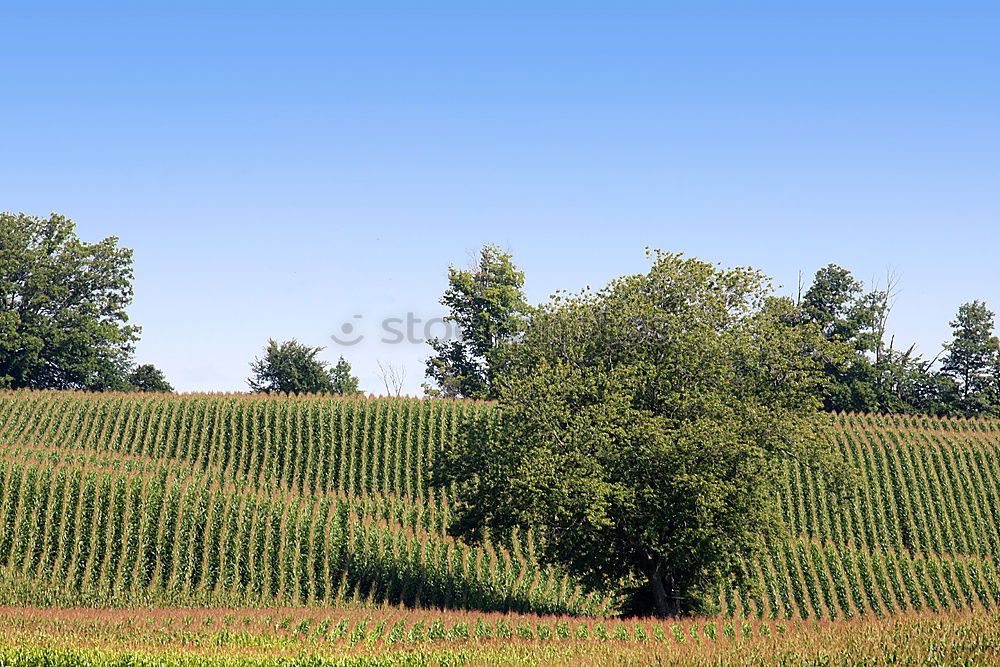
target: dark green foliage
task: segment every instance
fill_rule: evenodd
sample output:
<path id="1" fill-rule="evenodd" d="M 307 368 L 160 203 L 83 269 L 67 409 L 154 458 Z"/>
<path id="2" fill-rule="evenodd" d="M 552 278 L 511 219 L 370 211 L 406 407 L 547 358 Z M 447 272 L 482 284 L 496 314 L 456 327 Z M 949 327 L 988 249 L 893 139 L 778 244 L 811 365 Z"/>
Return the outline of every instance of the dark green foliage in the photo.
<path id="1" fill-rule="evenodd" d="M 945 354 L 942 361 L 942 372 L 955 381 L 956 396 L 955 404 L 961 414 L 970 415 L 989 413 L 1000 414 L 1000 341 L 994 334 L 994 313 L 987 308 L 985 303 L 977 300 L 961 305 L 956 318 L 950 324 L 953 330 L 953 340 L 945 345 Z"/>
<path id="2" fill-rule="evenodd" d="M 912 346 L 904 351 L 895 349 L 893 337 L 887 337 L 886 327 L 895 280 L 890 276 L 885 290 L 864 291 L 864 285 L 843 268 L 832 264 L 819 270 L 800 303 L 802 321 L 820 326 L 828 342 L 824 359 L 825 385 L 822 392 L 825 409 L 832 411 L 958 415 L 1000 414 L 1000 345 L 993 333 L 993 314 L 983 302 L 975 301 L 961 306 L 956 320 L 952 322 L 954 340 L 946 344 L 940 368 L 916 355 Z"/>
<path id="3" fill-rule="evenodd" d="M 823 390 L 824 409 L 831 410 L 886 412 L 899 411 L 902 395 L 912 393 L 913 373 L 922 368 L 921 359 L 912 356 L 912 349 L 901 353 L 885 342 L 886 322 L 889 314 L 891 281 L 886 290 L 864 291 L 864 285 L 848 271 L 832 263 L 816 272 L 813 283 L 806 292 L 800 303 L 804 321 L 820 326 L 829 344 L 823 366 L 828 379 Z"/>
<path id="4" fill-rule="evenodd" d="M 126 382 L 129 389 L 142 392 L 173 392 L 174 388 L 166 379 L 162 371 L 151 364 L 144 364 L 137 367 L 126 376 Z"/>
<path id="5" fill-rule="evenodd" d="M 251 362 L 252 377 L 247 380 L 252 391 L 259 392 L 358 394 L 358 379 L 352 375 L 349 363 L 341 356 L 336 365 L 330 368 L 329 363 L 316 357 L 325 348 L 305 346 L 294 339 L 282 343 L 269 339 L 264 356 Z"/>
<path id="6" fill-rule="evenodd" d="M 479 264 L 470 270 L 449 269 L 449 286 L 440 302 L 451 310 L 447 320 L 458 327 L 460 338 L 453 340 L 431 339 L 429 343 L 436 354 L 427 360 L 426 375 L 437 387 L 424 386 L 430 396 L 491 399 L 496 397 L 495 377 L 498 349 L 520 329 L 521 318 L 528 310 L 523 293 L 524 274 L 513 264 L 511 255 L 492 245 L 486 245 L 481 250 Z"/>
<path id="7" fill-rule="evenodd" d="M 489 529 L 505 536 L 519 526 L 538 530 L 543 560 L 563 565 L 597 588 L 644 581 L 659 614 L 702 610 L 722 580 L 744 573 L 744 564 L 761 552 L 765 539 L 777 533 L 776 475 L 782 458 L 794 456 L 809 464 L 824 464 L 828 452 L 815 436 L 821 366 L 816 351 L 823 349 L 823 338 L 816 325 L 798 325 L 796 307 L 788 300 L 771 297 L 767 278 L 750 269 L 721 270 L 708 263 L 657 252 L 650 273 L 621 278 L 597 293 L 561 294 L 533 314 L 523 335 L 505 351 L 497 419 L 477 421 L 444 453 L 436 472 L 437 483 L 454 485 L 457 497 L 455 534 L 481 540 Z"/>
<path id="8" fill-rule="evenodd" d="M 118 247 L 116 236 L 94 243 L 83 242 L 76 236 L 74 223 L 55 213 L 46 219 L 17 213 L 0 213 L 0 385 L 13 388 L 114 389 L 121 388 L 139 328 L 129 325 L 125 310 L 133 298 L 132 250 Z"/>
<path id="9" fill-rule="evenodd" d="M 340 356 L 336 364 L 328 371 L 331 379 L 331 392 L 333 393 L 349 395 L 359 393 L 359 382 L 357 377 L 352 374 L 352 370 L 350 365 L 343 356 Z"/>

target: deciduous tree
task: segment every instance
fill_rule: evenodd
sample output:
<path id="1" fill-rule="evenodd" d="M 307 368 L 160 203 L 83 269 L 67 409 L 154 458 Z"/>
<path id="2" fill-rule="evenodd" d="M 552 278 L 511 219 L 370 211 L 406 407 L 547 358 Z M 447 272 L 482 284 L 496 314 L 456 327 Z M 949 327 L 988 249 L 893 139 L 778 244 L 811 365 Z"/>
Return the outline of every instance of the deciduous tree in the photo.
<path id="1" fill-rule="evenodd" d="M 998 409 L 997 398 L 997 369 L 1000 364 L 1000 341 L 994 334 L 994 314 L 983 301 L 975 300 L 960 306 L 955 320 L 950 322 L 953 332 L 953 340 L 945 345 L 945 354 L 942 360 L 942 371 L 957 383 L 959 409 L 966 415 L 980 414 Z"/>
<path id="2" fill-rule="evenodd" d="M 436 483 L 454 485 L 457 501 L 453 534 L 476 540 L 488 532 L 509 535 L 517 525 L 537 529 L 542 559 L 564 565 L 594 587 L 635 586 L 652 611 L 664 615 L 700 610 L 723 577 L 742 575 L 745 565 L 780 528 L 776 482 L 781 460 L 792 456 L 830 472 L 831 453 L 816 435 L 822 367 L 816 353 L 825 341 L 817 324 L 802 325 L 794 302 L 772 296 L 769 281 L 754 269 L 725 269 L 677 255 L 656 253 L 649 273 L 620 278 L 596 293 L 559 294 L 532 315 L 523 335 L 504 349 L 503 374 L 496 379 L 501 404 L 493 415 L 469 423 L 462 436 L 441 455 L 435 470 Z"/>
<path id="3" fill-rule="evenodd" d="M 428 394 L 437 396 L 491 399 L 496 397 L 495 377 L 498 360 L 496 351 L 519 330 L 522 318 L 528 309 L 523 293 L 524 274 L 513 264 L 512 255 L 493 245 L 485 245 L 481 250 L 478 265 L 467 270 L 449 268 L 449 286 L 440 302 L 451 310 L 446 320 L 457 325 L 459 337 L 453 340 L 433 339 L 428 341 L 435 353 L 426 363 L 426 375 L 436 386 L 425 385 Z"/>
<path id="4" fill-rule="evenodd" d="M 252 376 L 247 380 L 251 390 L 257 392 L 312 393 L 330 393 L 349 394 L 358 392 L 358 379 L 352 375 L 350 364 L 341 356 L 337 364 L 331 368 L 328 362 L 316 357 L 325 348 L 305 346 L 294 339 L 280 343 L 270 338 L 262 358 L 255 359 L 251 364 Z"/>
<path id="5" fill-rule="evenodd" d="M 173 392 L 174 388 L 166 379 L 162 371 L 151 364 L 145 364 L 138 366 L 130 372 L 126 378 L 127 388 L 130 390 L 144 392 Z"/>
<path id="6" fill-rule="evenodd" d="M 94 244 L 79 240 L 73 221 L 56 214 L 43 218 L 17 213 L 0 213 L 0 386 L 15 388 L 40 388 L 105 390 L 120 388 L 131 365 L 130 358 L 140 329 L 130 324 L 125 311 L 133 296 L 132 250 L 118 247 L 118 238 L 109 237 Z"/>

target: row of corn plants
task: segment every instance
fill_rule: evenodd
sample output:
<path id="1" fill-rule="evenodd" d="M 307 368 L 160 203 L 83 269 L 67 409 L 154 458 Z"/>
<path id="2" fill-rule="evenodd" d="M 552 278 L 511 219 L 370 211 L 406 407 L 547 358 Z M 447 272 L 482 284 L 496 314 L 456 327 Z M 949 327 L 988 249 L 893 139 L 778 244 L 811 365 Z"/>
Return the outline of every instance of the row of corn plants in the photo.
<path id="1" fill-rule="evenodd" d="M 775 546 L 769 555 L 752 564 L 750 570 L 752 585 L 736 591 L 728 610 L 730 614 L 756 618 L 789 619 L 815 618 L 844 619 L 865 615 L 883 616 L 914 611 L 938 612 L 974 608 L 994 608 L 1000 605 L 1000 574 L 992 559 L 973 556 L 925 554 L 918 552 L 859 548 L 852 544 L 838 545 L 832 542 L 800 537 Z"/>
<path id="2" fill-rule="evenodd" d="M 288 573 L 248 584 L 252 595 L 325 602 L 334 594 L 352 599 L 396 600 L 455 606 L 520 604 L 579 605 L 584 598 L 567 579 L 535 565 L 530 531 L 512 543 L 469 550 L 445 537 L 450 508 L 447 491 L 430 487 L 427 475 L 436 452 L 454 438 L 463 419 L 493 409 L 488 402 L 245 395 L 149 395 L 0 391 L 0 462 L 13 472 L 0 497 L 0 565 L 24 582 L 43 574 L 77 592 L 110 590 L 94 583 L 95 570 L 100 578 L 108 546 L 143 531 L 128 524 L 185 494 L 189 485 L 200 500 L 182 504 L 183 521 L 168 513 L 170 525 L 214 527 L 232 508 L 218 505 L 251 487 L 259 497 L 278 498 L 295 513 L 326 498 L 336 498 L 352 525 L 366 535 L 395 530 L 410 535 L 408 545 L 424 539 L 471 554 L 473 561 L 502 564 L 503 576 L 474 571 L 482 591 L 443 592 L 451 580 L 436 573 L 421 583 L 377 583 L 363 578 L 383 576 L 374 564 L 356 581 L 280 585 Z M 1000 441 L 996 421 L 899 416 L 835 414 L 824 432 L 832 445 L 859 474 L 860 483 L 847 500 L 833 500 L 812 470 L 791 460 L 783 469 L 782 508 L 794 539 L 780 544 L 754 573 L 759 586 L 725 593 L 720 604 L 730 614 L 777 618 L 844 618 L 856 615 L 995 604 L 993 564 L 1000 555 Z M 170 571 L 188 593 L 219 594 L 232 579 L 217 579 L 207 592 L 204 585 Z M 69 526 L 73 553 L 42 557 L 64 525 Z M 134 492 L 134 480 L 171 480 L 169 490 Z M 201 543 L 223 533 L 210 531 L 182 548 L 206 550 Z M 287 520 L 278 517 L 271 531 L 280 533 Z M 172 553 L 161 557 L 172 568 Z"/>
<path id="3" fill-rule="evenodd" d="M 826 428 L 826 436 L 835 450 L 858 473 L 859 483 L 847 500 L 838 501 L 825 492 L 823 482 L 810 469 L 793 461 L 784 465 L 783 511 L 791 532 L 843 544 L 852 543 L 870 548 L 971 555 L 1000 559 L 1000 438 L 993 431 L 968 429 L 962 432 L 918 427 L 881 427 L 872 425 L 869 418 L 855 416 Z"/>
<path id="4" fill-rule="evenodd" d="M 85 665 L 96 667 L 127 666 L 277 667 L 335 665 L 451 665 L 474 664 L 616 665 L 625 664 L 696 665 L 800 665 L 995 664 L 1000 650 L 1000 622 L 995 613 L 908 613 L 885 619 L 872 618 L 833 622 L 692 619 L 684 621 L 625 620 L 429 612 L 408 612 L 389 609 L 376 611 L 228 610 L 224 612 L 160 611 L 110 615 L 98 610 L 51 611 L 17 610 L 0 612 L 0 664 L 27 667 Z"/>
<path id="5" fill-rule="evenodd" d="M 473 413 L 491 409 L 489 403 L 438 400 L 267 396 L 259 394 L 166 395 L 31 391 L 0 393 L 0 443 L 105 450 L 121 455 L 173 459 L 204 467 L 217 466 L 230 478 L 237 477 L 255 482 L 278 482 L 301 492 L 392 493 L 416 497 L 428 489 L 428 465 L 441 446 L 453 439 L 461 421 Z"/>
<path id="6" fill-rule="evenodd" d="M 263 490 L 243 484 L 221 483 L 206 473 L 178 476 L 167 466 L 136 472 L 9 459 L 0 463 L 0 567 L 7 582 L 8 603 L 29 604 L 243 604 L 260 603 L 333 604 L 346 602 L 573 613 L 607 611 L 608 601 L 583 595 L 575 584 L 552 569 L 540 567 L 523 554 L 493 547 L 471 548 L 444 536 L 441 517 L 447 507 L 429 499 L 409 504 L 394 497 L 304 494 L 282 489 Z"/>
<path id="7" fill-rule="evenodd" d="M 490 546 L 472 549 L 445 536 L 447 499 L 406 500 L 391 496 L 298 493 L 280 489 L 263 490 L 233 483 L 219 484 L 211 474 L 176 475 L 168 465 L 152 466 L 141 472 L 9 459 L 0 464 L 0 567 L 9 581 L 23 583 L 21 596 L 9 595 L 8 603 L 245 604 L 269 602 L 332 604 L 345 602 L 486 609 L 582 612 L 608 611 L 609 600 L 584 595 L 566 577 L 535 565 L 532 555 Z M 757 585 L 725 595 L 726 614 L 764 618 L 848 618 L 859 615 L 996 606 L 1000 599 L 1000 578 L 991 558 L 863 548 L 805 537 L 780 543 L 769 556 L 752 565 Z"/>

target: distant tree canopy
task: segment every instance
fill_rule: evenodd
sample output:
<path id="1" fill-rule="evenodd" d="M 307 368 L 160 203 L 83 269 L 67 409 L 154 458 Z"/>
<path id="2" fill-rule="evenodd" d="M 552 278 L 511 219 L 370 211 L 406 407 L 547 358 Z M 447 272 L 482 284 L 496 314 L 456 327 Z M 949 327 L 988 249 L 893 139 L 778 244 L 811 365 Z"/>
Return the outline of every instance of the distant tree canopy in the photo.
<path id="1" fill-rule="evenodd" d="M 118 247 L 117 237 L 109 237 L 97 243 L 87 243 L 78 238 L 72 221 L 58 214 L 43 218 L 17 213 L 0 213 L 0 386 L 12 388 L 114 390 L 130 390 L 129 375 L 140 371 L 133 368 L 131 358 L 140 328 L 130 324 L 126 310 L 133 297 L 132 250 Z"/>
<path id="2" fill-rule="evenodd" d="M 322 393 L 352 394 L 358 392 L 359 379 L 352 375 L 350 365 L 342 356 L 332 368 L 328 362 L 317 358 L 323 347 L 308 347 L 294 339 L 281 343 L 269 338 L 263 357 L 254 360 L 251 364 L 252 375 L 247 381 L 253 392 Z"/>
<path id="3" fill-rule="evenodd" d="M 952 402 L 957 412 L 964 414 L 1000 414 L 1000 341 L 994 334 L 994 313 L 988 309 L 985 303 L 977 300 L 960 305 L 956 319 L 950 322 L 953 332 L 953 340 L 945 345 L 945 354 L 942 360 L 942 373 L 952 380 L 953 384 L 947 388 L 953 396 Z"/>
<path id="4" fill-rule="evenodd" d="M 887 413 L 924 413 L 940 415 L 1000 415 L 1000 346 L 994 333 L 994 315 L 980 300 L 962 304 L 952 325 L 954 339 L 944 345 L 944 354 L 937 368 L 934 360 L 926 360 L 915 354 L 913 345 L 904 350 L 895 349 L 893 339 L 886 340 L 887 321 L 891 307 L 891 279 L 884 290 L 868 290 L 845 269 L 832 264 L 817 271 L 813 282 L 799 303 L 802 322 L 819 325 L 829 345 L 824 360 L 825 383 L 821 392 L 826 410 Z"/>
<path id="5" fill-rule="evenodd" d="M 993 335 L 993 315 L 981 301 L 963 305 L 954 323 L 956 339 L 945 345 L 945 358 L 925 359 L 915 352 L 915 345 L 899 348 L 887 330 L 897 278 L 889 274 L 884 288 L 868 289 L 846 269 L 832 263 L 816 271 L 811 284 L 798 299 L 794 319 L 802 325 L 818 327 L 824 341 L 821 358 L 824 380 L 818 391 L 826 410 L 883 413 L 922 413 L 938 415 L 1000 415 L 1000 365 L 989 341 Z M 434 353 L 426 362 L 426 393 L 432 396 L 498 399 L 499 391 L 495 379 L 503 362 L 502 348 L 518 338 L 532 310 L 523 297 L 524 274 L 513 264 L 511 255 L 491 245 L 484 245 L 476 266 L 465 270 L 449 267 L 449 286 L 440 302 L 450 308 L 446 319 L 457 326 L 458 338 L 429 340 Z"/>
<path id="6" fill-rule="evenodd" d="M 446 320 L 458 326 L 459 338 L 452 340 L 433 339 L 429 342 L 435 353 L 426 363 L 426 375 L 436 386 L 425 385 L 428 394 L 434 396 L 494 399 L 497 393 L 494 381 L 498 350 L 517 332 L 528 309 L 523 292 L 524 275 L 512 261 L 512 255 L 493 245 L 483 245 L 477 266 L 464 270 L 449 267 L 449 286 L 440 302 L 451 311 Z"/>
<path id="7" fill-rule="evenodd" d="M 767 278 L 750 269 L 718 269 L 712 264 L 658 252 L 649 273 L 619 278 L 597 293 L 559 294 L 531 315 L 523 334 L 503 347 L 501 371 L 493 379 L 501 403 L 491 417 L 473 421 L 436 461 L 435 482 L 456 489 L 454 534 L 476 541 L 488 533 L 508 535 L 519 525 L 537 529 L 542 559 L 564 565 L 596 588 L 619 585 L 636 590 L 630 610 L 664 615 L 700 611 L 724 578 L 742 576 L 742 563 L 761 550 L 780 527 L 776 481 L 782 460 L 793 455 L 835 478 L 828 447 L 816 436 L 826 343 L 821 325 L 803 322 L 793 301 L 772 296 Z"/>
<path id="8" fill-rule="evenodd" d="M 151 364 L 144 364 L 137 367 L 129 373 L 126 379 L 127 384 L 132 390 L 142 392 L 173 392 L 174 388 L 165 378 L 164 373 Z"/>
<path id="9" fill-rule="evenodd" d="M 816 272 L 813 283 L 806 292 L 800 304 L 804 321 L 818 325 L 835 352 L 825 359 L 825 371 L 829 379 L 823 391 L 824 407 L 829 410 L 876 411 L 892 402 L 886 391 L 884 379 L 889 359 L 883 340 L 886 320 L 889 310 L 889 295 L 887 290 L 864 291 L 864 285 L 853 277 L 850 272 L 832 263 Z"/>

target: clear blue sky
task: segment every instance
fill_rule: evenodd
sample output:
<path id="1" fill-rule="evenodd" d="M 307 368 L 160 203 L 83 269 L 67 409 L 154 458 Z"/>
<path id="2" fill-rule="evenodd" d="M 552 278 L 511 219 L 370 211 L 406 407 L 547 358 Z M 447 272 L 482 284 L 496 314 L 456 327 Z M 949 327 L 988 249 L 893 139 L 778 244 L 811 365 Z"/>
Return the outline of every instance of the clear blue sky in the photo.
<path id="1" fill-rule="evenodd" d="M 734 265 L 756 265 L 792 291 L 798 275 L 835 261 L 867 281 L 896 269 L 903 279 L 891 326 L 902 343 L 917 342 L 924 355 L 935 355 L 959 304 L 979 297 L 1000 310 L 1000 6 L 995 3 L 752 3 L 565 3 L 482 3 L 363 5 L 291 3 L 164 3 L 65 5 L 0 2 L 0 138 L 0 209 L 70 216 L 88 241 L 114 234 L 135 251 L 136 295 L 130 314 L 144 328 L 137 359 L 159 365 L 180 390 L 243 390 L 250 362 L 269 336 L 327 346 L 326 359 L 345 353 L 368 391 L 380 391 L 376 360 L 406 365 L 408 391 L 419 392 L 426 346 L 378 342 L 383 317 L 437 316 L 449 263 L 463 264 L 485 240 L 508 246 L 527 275 L 528 297 L 537 303 L 556 289 L 601 285 L 614 276 L 644 270 L 646 245 Z M 343 349 L 329 339 L 348 320 L 368 338 Z"/>

